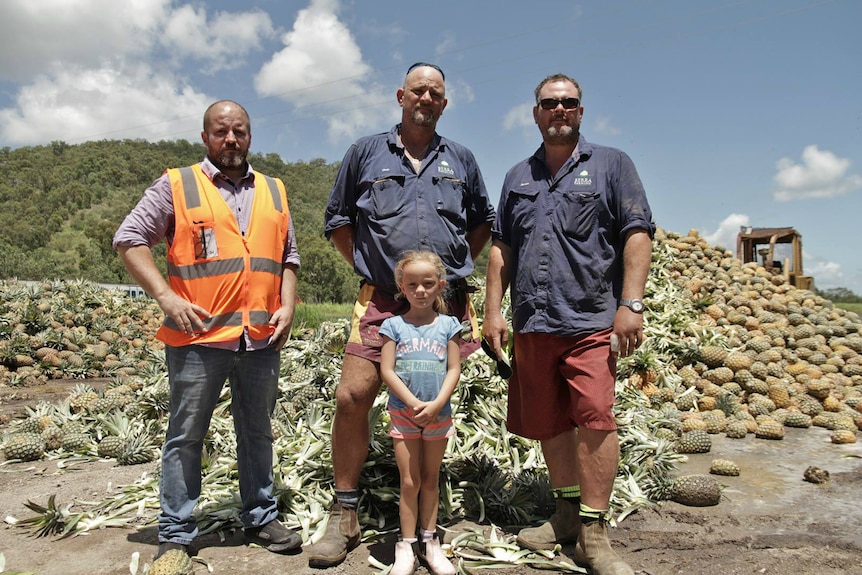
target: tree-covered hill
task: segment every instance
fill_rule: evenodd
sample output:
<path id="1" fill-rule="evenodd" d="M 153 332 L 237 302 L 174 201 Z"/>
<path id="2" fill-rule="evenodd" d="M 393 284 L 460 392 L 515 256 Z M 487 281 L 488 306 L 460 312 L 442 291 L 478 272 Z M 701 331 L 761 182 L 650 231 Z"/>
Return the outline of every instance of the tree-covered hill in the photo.
<path id="1" fill-rule="evenodd" d="M 145 190 L 166 168 L 189 165 L 201 160 L 206 152 L 204 146 L 183 140 L 152 143 L 141 140 L 104 140 L 72 145 L 58 141 L 46 146 L 0 149 L 0 279 L 15 278 L 26 280 L 61 279 L 84 279 L 102 283 L 132 283 L 111 246 L 111 240 L 117 227 Z M 322 234 L 323 210 L 339 164 L 317 159 L 306 162 L 285 163 L 277 154 L 251 153 L 249 160 L 257 170 L 285 181 L 303 263 L 300 278 L 300 294 L 305 301 L 347 301 L 355 295 L 356 282 L 351 270 Z M 165 258 L 157 256 L 157 260 L 163 267 Z M 161 256 L 165 253 L 162 246 L 156 249 Z"/>

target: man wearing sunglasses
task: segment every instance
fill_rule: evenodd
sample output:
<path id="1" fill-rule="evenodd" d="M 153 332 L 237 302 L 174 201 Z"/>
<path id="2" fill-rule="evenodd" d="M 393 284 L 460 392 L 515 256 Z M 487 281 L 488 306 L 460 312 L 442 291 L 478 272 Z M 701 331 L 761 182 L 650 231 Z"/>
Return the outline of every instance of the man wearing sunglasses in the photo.
<path id="1" fill-rule="evenodd" d="M 488 242 L 495 214 L 474 156 L 469 149 L 436 133 L 436 125 L 447 104 L 444 72 L 436 65 L 420 62 L 411 66 L 395 96 L 402 110 L 401 122 L 387 132 L 361 138 L 348 149 L 335 181 L 325 215 L 325 233 L 362 280 L 354 311 L 340 379 L 336 392 L 336 412 L 333 423 L 332 439 L 335 497 L 324 536 L 308 551 L 310 567 L 324 568 L 339 564 L 360 541 L 360 531 L 356 512 L 360 474 L 367 455 L 369 431 L 368 414 L 380 388 L 380 350 L 383 343 L 377 332 L 384 319 L 405 312 L 409 303 L 397 298 L 394 271 L 398 258 L 408 250 L 431 250 L 440 256 L 447 269 L 449 313 L 472 325 L 470 332 L 463 335 L 462 358 L 479 348 L 480 333 L 468 295 L 465 278 L 473 272 L 474 259 Z"/>
<path id="2" fill-rule="evenodd" d="M 517 542 L 530 549 L 553 549 L 555 545 L 575 544 L 575 560 L 596 575 L 633 575 L 633 569 L 610 547 L 606 518 L 619 460 L 619 446 L 613 411 L 616 357 L 629 355 L 641 344 L 643 336 L 643 298 L 651 256 L 651 242 L 655 227 L 643 187 L 631 159 L 620 150 L 589 143 L 579 132 L 583 113 L 580 84 L 564 74 L 555 74 L 544 79 L 535 90 L 534 118 L 544 142 L 532 156 L 514 166 L 506 176 L 499 201 L 488 270 L 483 335 L 498 355 L 508 344 L 508 327 L 500 308 L 505 289 L 510 288 L 514 334 L 513 372 L 509 385 L 507 427 L 513 433 L 540 441 L 556 502 L 555 512 L 546 523 L 520 531 Z"/>

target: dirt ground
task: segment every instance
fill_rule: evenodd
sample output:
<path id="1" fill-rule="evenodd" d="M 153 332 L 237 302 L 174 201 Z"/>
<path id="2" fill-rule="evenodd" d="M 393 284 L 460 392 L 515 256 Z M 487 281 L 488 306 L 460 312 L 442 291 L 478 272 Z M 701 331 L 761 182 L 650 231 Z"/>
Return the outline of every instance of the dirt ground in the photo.
<path id="1" fill-rule="evenodd" d="M 687 507 L 671 502 L 631 515 L 610 532 L 615 547 L 639 575 L 727 575 L 736 574 L 797 575 L 862 575 L 862 505 L 858 504 L 862 487 L 862 444 L 831 445 L 828 431 L 814 427 L 808 430 L 790 429 L 782 442 L 754 439 L 733 440 L 714 434 L 711 453 L 689 456 L 689 461 L 679 467 L 679 474 L 706 473 L 713 458 L 731 459 L 740 465 L 741 476 L 718 478 L 724 487 L 721 504 L 708 508 Z M 30 572 L 42 575 L 128 575 L 132 553 L 140 553 L 140 575 L 158 546 L 154 527 L 139 530 L 112 528 L 61 540 L 34 537 L 20 527 L 0 524 L 0 550 L 7 561 L 3 573 Z M 23 505 L 28 499 L 42 504 L 54 493 L 60 503 L 100 500 L 116 488 L 152 471 L 155 464 L 120 467 L 109 461 L 93 461 L 60 468 L 54 460 L 0 466 L 0 516 L 29 517 L 30 511 Z M 195 553 L 217 574 L 297 574 L 336 575 L 380 572 L 367 562 L 370 554 L 383 563 L 392 563 L 392 541 L 364 544 L 337 567 L 327 570 L 309 569 L 305 553 L 282 556 L 244 545 L 240 533 L 223 538 L 213 534 L 199 539 Z M 803 473 L 811 465 L 829 471 L 830 481 L 819 485 L 803 481 Z M 35 397 L 0 397 L 0 411 L 9 413 Z M 548 573 L 524 565 L 494 571 L 503 575 Z M 561 559 L 572 562 L 573 549 L 565 547 Z M 197 562 L 196 574 L 208 573 L 208 566 Z M 455 532 L 471 525 L 464 523 L 450 526 Z M 428 573 L 421 566 L 417 573 Z"/>

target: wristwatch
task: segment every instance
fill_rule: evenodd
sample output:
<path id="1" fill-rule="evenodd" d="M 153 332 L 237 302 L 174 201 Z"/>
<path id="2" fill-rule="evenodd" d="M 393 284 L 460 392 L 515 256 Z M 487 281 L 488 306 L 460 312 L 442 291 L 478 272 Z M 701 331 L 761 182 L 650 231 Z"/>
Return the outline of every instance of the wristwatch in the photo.
<path id="1" fill-rule="evenodd" d="M 645 307 L 643 301 L 639 299 L 630 299 L 632 300 L 625 299 L 621 299 L 619 303 L 624 306 L 629 307 L 633 312 L 638 313 L 643 313 Z"/>

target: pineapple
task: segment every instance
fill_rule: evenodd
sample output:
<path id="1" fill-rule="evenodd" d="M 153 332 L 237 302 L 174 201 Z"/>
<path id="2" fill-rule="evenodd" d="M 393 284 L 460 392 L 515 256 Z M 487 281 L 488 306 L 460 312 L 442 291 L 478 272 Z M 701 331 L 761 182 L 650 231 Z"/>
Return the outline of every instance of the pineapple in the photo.
<path id="1" fill-rule="evenodd" d="M 747 370 L 751 367 L 752 361 L 751 357 L 740 351 L 731 351 L 724 360 L 724 366 L 730 369 L 735 373 L 743 369 Z"/>
<path id="2" fill-rule="evenodd" d="M 698 430 L 706 430 L 706 423 L 701 415 L 698 412 L 695 416 L 694 412 L 691 417 L 686 417 L 682 419 L 681 430 L 684 433 L 689 431 Z"/>
<path id="3" fill-rule="evenodd" d="M 84 427 L 79 421 L 71 421 L 62 427 L 63 435 L 61 445 L 63 450 L 74 453 L 86 453 L 90 449 L 91 440 Z"/>
<path id="4" fill-rule="evenodd" d="M 816 484 L 822 484 L 828 482 L 830 479 L 830 475 L 828 471 L 815 466 L 810 466 L 803 472 L 803 480 Z"/>
<path id="5" fill-rule="evenodd" d="M 58 450 L 62 445 L 63 432 L 59 426 L 52 424 L 44 429 L 40 435 L 45 443 L 45 450 Z"/>
<path id="6" fill-rule="evenodd" d="M 716 368 L 724 366 L 724 362 L 728 354 L 728 351 L 722 347 L 714 345 L 708 345 L 700 348 L 700 358 L 709 368 Z"/>
<path id="7" fill-rule="evenodd" d="M 714 410 L 705 414 L 703 419 L 705 423 L 705 431 L 710 434 L 717 434 L 725 431 L 727 424 L 726 416 L 722 410 Z"/>
<path id="8" fill-rule="evenodd" d="M 108 435 L 100 440 L 97 447 L 97 452 L 100 457 L 115 458 L 121 453 L 125 445 L 125 440 L 119 436 L 113 435 Z"/>
<path id="9" fill-rule="evenodd" d="M 725 428 L 725 436 L 732 439 L 742 439 L 746 437 L 748 433 L 748 428 L 744 422 L 737 420 L 733 420 L 728 422 Z"/>
<path id="10" fill-rule="evenodd" d="M 832 443 L 839 444 L 845 444 L 856 443 L 856 433 L 853 431 L 842 429 L 837 429 L 831 433 L 830 438 Z"/>
<path id="11" fill-rule="evenodd" d="M 32 461 L 41 459 L 44 454 L 45 444 L 40 434 L 30 432 L 14 433 L 6 441 L 4 447 L 4 455 L 7 460 L 11 460 Z"/>
<path id="12" fill-rule="evenodd" d="M 776 408 L 786 408 L 791 404 L 790 393 L 786 384 L 782 382 L 778 382 L 768 386 L 767 394 L 769 398 L 775 404 Z"/>
<path id="13" fill-rule="evenodd" d="M 677 446 L 677 452 L 685 454 L 706 453 L 711 450 L 711 440 L 708 433 L 702 429 L 696 429 L 687 432 L 683 432 L 678 441 Z"/>
<path id="14" fill-rule="evenodd" d="M 711 462 L 710 471 L 711 474 L 726 476 L 736 476 L 740 475 L 740 469 L 737 463 L 730 460 L 722 459 L 715 459 Z"/>
<path id="15" fill-rule="evenodd" d="M 117 461 L 120 465 L 134 465 L 153 461 L 156 457 L 153 435 L 150 429 L 136 429 L 130 433 L 116 457 Z"/>
<path id="16" fill-rule="evenodd" d="M 149 575 L 194 575 L 194 570 L 193 562 L 190 557 L 185 551 L 178 549 L 171 549 L 164 553 L 163 555 L 153 562 L 148 572 Z"/>
<path id="17" fill-rule="evenodd" d="M 707 475 L 695 474 L 681 476 L 675 479 L 671 488 L 671 499 L 676 502 L 684 505 L 701 507 L 717 505 L 720 501 L 721 495 L 721 487 L 718 482 L 714 478 Z"/>
<path id="18" fill-rule="evenodd" d="M 767 419 L 762 421 L 758 424 L 754 435 L 758 438 L 765 439 L 780 440 L 784 438 L 784 426 L 773 419 Z"/>
<path id="19" fill-rule="evenodd" d="M 812 419 L 809 415 L 796 411 L 790 411 L 785 415 L 784 424 L 786 427 L 801 428 L 809 428 L 812 424 Z"/>

